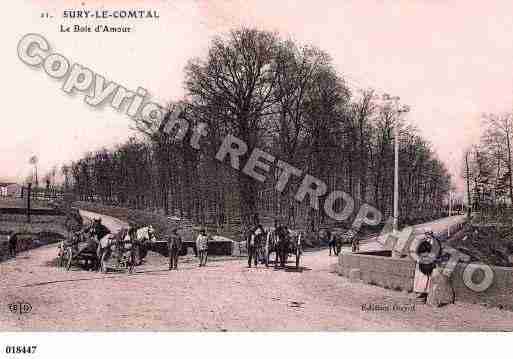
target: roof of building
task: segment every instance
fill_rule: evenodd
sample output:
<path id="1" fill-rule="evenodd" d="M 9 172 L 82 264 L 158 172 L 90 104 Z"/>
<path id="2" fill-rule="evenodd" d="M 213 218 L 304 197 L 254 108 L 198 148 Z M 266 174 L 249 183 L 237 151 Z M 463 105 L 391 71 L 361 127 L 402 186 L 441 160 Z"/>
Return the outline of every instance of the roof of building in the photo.
<path id="1" fill-rule="evenodd" d="M 0 182 L 0 187 L 7 187 L 13 185 L 18 185 L 17 183 L 11 182 Z"/>

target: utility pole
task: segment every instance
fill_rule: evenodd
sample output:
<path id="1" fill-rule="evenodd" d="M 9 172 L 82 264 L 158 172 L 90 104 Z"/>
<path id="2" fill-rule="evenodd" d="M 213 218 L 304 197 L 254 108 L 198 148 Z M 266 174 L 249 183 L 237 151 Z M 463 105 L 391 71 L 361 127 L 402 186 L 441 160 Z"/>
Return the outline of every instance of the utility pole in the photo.
<path id="1" fill-rule="evenodd" d="M 399 202 L 399 180 L 398 182 L 399 176 L 399 132 L 398 128 L 399 126 L 398 121 L 399 117 L 396 121 L 394 128 L 394 152 L 395 158 L 394 163 L 395 161 L 394 170 L 394 198 L 393 227 L 393 231 L 396 232 L 398 231 Z"/>
<path id="2" fill-rule="evenodd" d="M 399 216 L 399 154 L 400 118 L 403 113 L 409 112 L 409 107 L 404 105 L 400 107 L 399 104 L 400 97 L 397 96 L 393 97 L 387 94 L 383 94 L 383 101 L 393 101 L 393 109 L 396 115 L 396 119 L 394 125 L 394 182 L 393 215 L 393 231 L 396 232 L 398 231 Z"/>
<path id="3" fill-rule="evenodd" d="M 449 220 L 450 222 L 451 221 L 452 211 L 452 192 L 450 189 L 449 194 Z M 448 229 L 448 238 L 450 237 L 451 229 L 451 223 L 449 222 Z"/>
<path id="4" fill-rule="evenodd" d="M 31 209 L 31 191 L 32 183 L 28 183 L 27 190 L 27 209 L 26 213 L 27 217 L 27 223 L 30 223 L 31 221 L 30 215 Z"/>
<path id="5" fill-rule="evenodd" d="M 467 218 L 470 218 L 472 209 L 471 197 L 470 190 L 470 174 L 468 157 L 469 155 L 469 151 L 467 151 L 465 155 L 466 174 L 467 186 Z"/>

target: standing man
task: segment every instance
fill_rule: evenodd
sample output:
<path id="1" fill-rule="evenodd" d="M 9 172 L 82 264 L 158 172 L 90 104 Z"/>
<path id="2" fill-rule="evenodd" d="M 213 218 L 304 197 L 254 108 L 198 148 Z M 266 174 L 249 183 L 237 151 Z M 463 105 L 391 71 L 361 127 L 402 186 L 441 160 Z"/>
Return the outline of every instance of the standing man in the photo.
<path id="1" fill-rule="evenodd" d="M 173 269 L 177 270 L 177 266 L 178 262 L 179 254 L 181 250 L 182 246 L 182 240 L 179 234 L 178 233 L 178 229 L 174 228 L 171 233 L 171 234 L 168 239 L 169 261 L 169 270 Z"/>
<path id="2" fill-rule="evenodd" d="M 253 260 L 254 262 L 255 267 L 257 267 L 257 260 L 256 245 L 257 237 L 256 239 L 256 234 L 257 228 L 253 227 L 252 227 L 246 240 L 247 249 L 248 255 L 248 268 L 251 268 L 251 264 Z"/>
<path id="3" fill-rule="evenodd" d="M 196 240 L 196 246 L 199 256 L 200 262 L 199 266 L 201 267 L 206 265 L 207 259 L 208 242 L 208 238 L 206 234 L 206 230 L 202 229 Z"/>
<path id="4" fill-rule="evenodd" d="M 14 258 L 16 257 L 17 245 L 17 236 L 11 232 L 8 237 L 8 241 L 9 255 Z"/>
<path id="5" fill-rule="evenodd" d="M 328 243 L 329 249 L 329 256 L 331 256 L 332 249 L 335 256 L 337 253 L 336 248 L 336 244 L 335 237 L 334 237 L 329 229 L 326 229 L 325 232 L 325 239 Z"/>
<path id="6" fill-rule="evenodd" d="M 256 268 L 258 264 L 258 250 L 259 242 L 260 238 L 264 233 L 263 227 L 257 221 L 255 226 L 251 230 L 249 234 L 249 238 L 247 240 L 248 262 L 248 267 L 251 268 L 251 262 L 253 262 Z"/>

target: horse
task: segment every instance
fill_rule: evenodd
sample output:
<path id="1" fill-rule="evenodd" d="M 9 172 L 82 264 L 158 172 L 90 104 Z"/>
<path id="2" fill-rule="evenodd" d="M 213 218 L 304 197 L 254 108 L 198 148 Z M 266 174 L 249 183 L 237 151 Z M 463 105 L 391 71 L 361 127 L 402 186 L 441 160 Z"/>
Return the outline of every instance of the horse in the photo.
<path id="1" fill-rule="evenodd" d="M 286 227 L 280 225 L 274 232 L 274 247 L 276 255 L 275 264 L 275 269 L 278 265 L 278 261 L 281 267 L 285 268 L 289 252 L 291 233 Z"/>
<path id="2" fill-rule="evenodd" d="M 270 256 L 274 251 L 275 255 L 274 267 L 277 268 L 279 263 L 281 267 L 285 267 L 291 244 L 291 240 L 293 236 L 292 232 L 284 226 L 279 226 L 276 228 L 271 228 L 267 230 L 264 234 L 265 242 L 260 240 L 259 246 L 262 250 L 265 263 L 267 267 L 270 260 Z"/>
<path id="3" fill-rule="evenodd" d="M 106 226 L 102 224 L 101 218 L 97 218 L 99 219 L 93 219 L 91 226 L 91 234 L 97 238 L 99 240 L 107 235 L 111 233 L 111 232 Z"/>
<path id="4" fill-rule="evenodd" d="M 126 241 L 132 241 L 134 245 L 134 254 L 136 262 L 136 265 L 140 265 L 145 257 L 148 251 L 148 244 L 156 239 L 156 232 L 153 226 L 150 223 L 150 225 L 140 228 L 134 231 L 135 238 L 131 239 L 131 233 L 127 233 L 124 239 Z"/>
<path id="5" fill-rule="evenodd" d="M 122 228 L 117 234 L 107 234 L 100 239 L 97 254 L 98 258 L 101 259 L 104 251 L 109 249 L 112 244 L 125 245 L 132 242 L 135 261 L 135 265 L 140 265 L 147 252 L 147 242 L 155 240 L 155 231 L 152 225 L 150 225 L 134 231 L 135 236 L 126 228 Z"/>

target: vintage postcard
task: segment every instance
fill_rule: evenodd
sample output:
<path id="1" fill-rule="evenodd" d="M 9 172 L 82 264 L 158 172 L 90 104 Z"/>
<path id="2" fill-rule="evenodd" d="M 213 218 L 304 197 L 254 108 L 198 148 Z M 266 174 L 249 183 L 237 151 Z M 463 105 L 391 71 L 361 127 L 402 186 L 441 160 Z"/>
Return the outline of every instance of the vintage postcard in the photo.
<path id="1" fill-rule="evenodd" d="M 512 4 L 505 2 L 472 4 L 459 1 L 259 1 L 129 0 L 37 1 L 11 2 L 2 22 L 2 111 L 0 150 L 0 333 L 27 332 L 426 332 L 513 331 L 513 83 Z M 37 346 L 12 342 L 0 348 L 7 357 L 33 354 Z"/>

